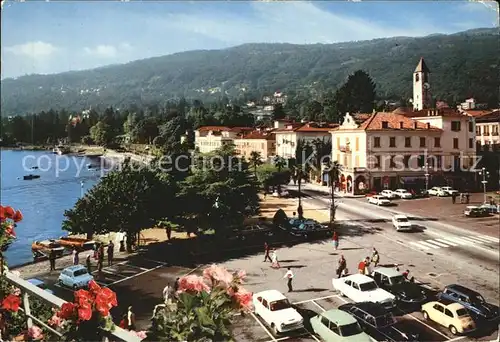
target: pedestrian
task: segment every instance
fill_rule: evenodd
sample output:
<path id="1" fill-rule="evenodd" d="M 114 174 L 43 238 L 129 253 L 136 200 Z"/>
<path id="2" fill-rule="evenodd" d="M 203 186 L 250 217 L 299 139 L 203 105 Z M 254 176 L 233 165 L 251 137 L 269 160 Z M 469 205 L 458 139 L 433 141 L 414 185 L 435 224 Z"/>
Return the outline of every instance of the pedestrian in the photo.
<path id="1" fill-rule="evenodd" d="M 76 248 L 73 248 L 72 255 L 73 266 L 74 265 L 78 265 L 79 263 L 79 254 Z"/>
<path id="2" fill-rule="evenodd" d="M 339 244 L 339 238 L 337 233 L 336 230 L 333 234 L 333 238 L 332 238 L 335 251 L 336 249 L 337 251 Z"/>
<path id="3" fill-rule="evenodd" d="M 456 198 L 457 194 L 454 192 L 453 191 L 451 198 L 452 196 L 452 204 L 455 204 L 456 202 Z"/>
<path id="4" fill-rule="evenodd" d="M 56 270 L 55 263 L 56 257 L 55 252 L 51 249 L 49 253 L 49 259 L 50 267 L 50 271 L 54 271 Z"/>
<path id="5" fill-rule="evenodd" d="M 374 267 L 377 267 L 379 262 L 380 258 L 378 251 L 375 249 L 377 248 L 373 248 L 372 258 L 371 259 L 374 265 Z"/>
<path id="6" fill-rule="evenodd" d="M 370 269 L 369 267 L 371 263 L 370 259 L 368 256 L 365 258 L 365 262 L 364 273 L 365 275 L 369 275 L 370 273 Z"/>
<path id="7" fill-rule="evenodd" d="M 403 276 L 406 277 L 404 278 L 408 280 L 408 278 L 410 271 L 407 269 L 404 273 L 403 271 Z"/>
<path id="8" fill-rule="evenodd" d="M 346 267 L 346 260 L 342 254 L 341 257 L 338 262 L 337 274 L 338 278 L 340 278 L 342 273 Z"/>
<path id="9" fill-rule="evenodd" d="M 127 329 L 135 331 L 136 330 L 135 325 L 135 315 L 132 310 L 133 309 L 132 306 L 130 306 L 128 307 L 127 318 Z"/>
<path id="10" fill-rule="evenodd" d="M 271 263 L 272 262 L 271 258 L 269 252 L 270 254 L 270 248 L 267 242 L 265 242 L 264 245 L 265 253 L 265 257 L 264 261 L 265 263 L 268 259 Z"/>
<path id="11" fill-rule="evenodd" d="M 465 194 L 466 200 L 466 204 L 469 204 L 470 194 L 468 192 Z"/>
<path id="12" fill-rule="evenodd" d="M 127 329 L 128 326 L 127 321 L 127 316 L 126 314 L 122 316 L 122 318 L 119 323 L 119 327 L 123 329 Z"/>
<path id="13" fill-rule="evenodd" d="M 361 274 L 365 274 L 366 263 L 366 259 L 362 259 L 360 263 L 358 265 L 358 273 Z"/>
<path id="14" fill-rule="evenodd" d="M 271 255 L 271 260 L 272 264 L 271 267 L 276 268 L 280 268 L 280 264 L 279 263 L 277 254 L 275 249 L 273 249 Z"/>
<path id="15" fill-rule="evenodd" d="M 285 279 L 286 277 L 287 281 L 288 292 L 292 292 L 293 290 L 292 282 L 294 275 L 290 267 L 288 267 L 287 271 L 284 277 Z"/>
<path id="16" fill-rule="evenodd" d="M 166 305 L 169 299 L 169 296 L 171 292 L 171 287 L 167 284 L 163 290 L 163 293 L 162 293 L 164 300 L 164 301 Z"/>
<path id="17" fill-rule="evenodd" d="M 88 254 L 86 258 L 86 267 L 89 274 L 91 274 L 91 254 Z"/>
<path id="18" fill-rule="evenodd" d="M 98 271 L 101 272 L 102 272 L 104 257 L 104 247 L 102 243 L 98 249 L 97 258 L 98 256 Z"/>
<path id="19" fill-rule="evenodd" d="M 108 266 L 110 266 L 112 265 L 114 250 L 114 243 L 111 241 L 109 241 L 107 248 Z"/>
<path id="20" fill-rule="evenodd" d="M 178 278 L 180 277 L 176 278 L 174 285 L 174 292 L 177 292 L 179 288 L 179 284 L 180 278 Z"/>
<path id="21" fill-rule="evenodd" d="M 460 203 L 463 204 L 464 202 L 464 193 L 460 193 Z"/>
<path id="22" fill-rule="evenodd" d="M 346 268 L 344 268 L 341 273 L 340 276 L 340 277 L 344 277 L 348 276 L 348 269 Z"/>

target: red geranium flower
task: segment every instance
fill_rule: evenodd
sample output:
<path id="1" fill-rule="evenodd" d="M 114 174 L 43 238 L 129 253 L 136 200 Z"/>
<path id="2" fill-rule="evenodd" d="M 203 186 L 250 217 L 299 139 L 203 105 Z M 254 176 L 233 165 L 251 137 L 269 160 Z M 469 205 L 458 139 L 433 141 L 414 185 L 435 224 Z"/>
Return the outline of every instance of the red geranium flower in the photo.
<path id="1" fill-rule="evenodd" d="M 60 310 L 57 315 L 61 318 L 67 320 L 74 316 L 77 306 L 73 303 L 67 302 L 62 305 Z"/>
<path id="2" fill-rule="evenodd" d="M 117 300 L 116 293 L 111 290 L 108 288 L 102 288 L 97 294 L 96 298 L 96 302 L 99 300 L 105 302 L 111 306 L 117 306 Z"/>
<path id="3" fill-rule="evenodd" d="M 0 219 L 2 222 L 5 218 L 5 212 L 4 207 L 0 205 Z"/>
<path id="4" fill-rule="evenodd" d="M 14 217 L 15 213 L 14 209 L 12 207 L 8 206 L 3 208 L 4 210 L 4 214 L 5 218 L 10 218 L 12 219 Z"/>
<path id="5" fill-rule="evenodd" d="M 8 296 L 3 299 L 1 307 L 3 309 L 12 311 L 17 312 L 21 303 L 21 299 L 17 296 L 12 294 L 9 294 Z"/>
<path id="6" fill-rule="evenodd" d="M 83 320 L 87 321 L 91 319 L 92 315 L 92 307 L 90 303 L 83 303 L 79 305 L 78 310 L 78 316 L 79 320 Z"/>
<path id="7" fill-rule="evenodd" d="M 14 222 L 18 222 L 22 221 L 23 217 L 23 216 L 20 210 L 17 210 L 13 216 L 13 218 Z"/>
<path id="8" fill-rule="evenodd" d="M 89 283 L 89 290 L 93 293 L 95 294 L 97 292 L 102 288 L 93 280 L 92 279 Z"/>
<path id="9" fill-rule="evenodd" d="M 75 302 L 80 305 L 82 305 L 86 303 L 90 303 L 93 301 L 93 297 L 89 291 L 82 289 L 80 289 L 74 293 L 75 298 Z"/>
<path id="10" fill-rule="evenodd" d="M 109 311 L 111 307 L 112 306 L 101 298 L 97 298 L 95 304 L 97 310 L 103 317 L 107 317 L 109 315 Z"/>

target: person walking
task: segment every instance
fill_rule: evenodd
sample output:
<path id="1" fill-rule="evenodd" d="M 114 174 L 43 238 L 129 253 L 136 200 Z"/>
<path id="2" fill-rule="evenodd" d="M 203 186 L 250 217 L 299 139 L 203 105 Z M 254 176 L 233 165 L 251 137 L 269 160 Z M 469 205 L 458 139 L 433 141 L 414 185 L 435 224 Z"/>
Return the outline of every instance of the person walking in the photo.
<path id="1" fill-rule="evenodd" d="M 272 264 L 271 267 L 276 268 L 280 268 L 280 264 L 279 263 L 277 254 L 275 249 L 273 249 L 272 252 L 271 256 L 271 260 Z"/>
<path id="2" fill-rule="evenodd" d="M 164 303 L 167 304 L 169 300 L 169 298 L 171 291 L 171 287 L 167 284 L 163 290 L 162 294 L 164 299 Z"/>
<path id="3" fill-rule="evenodd" d="M 457 195 L 455 192 L 453 192 L 451 198 L 452 196 L 452 204 L 455 204 L 456 203 L 456 199 Z"/>
<path id="4" fill-rule="evenodd" d="M 269 252 L 270 254 L 270 248 L 267 242 L 264 243 L 265 257 L 264 262 L 267 262 L 268 259 L 271 263 L 272 262 L 271 258 Z"/>
<path id="5" fill-rule="evenodd" d="M 79 263 L 79 254 L 76 248 L 73 248 L 72 255 L 72 259 L 73 265 L 78 265 Z"/>
<path id="6" fill-rule="evenodd" d="M 111 266 L 112 264 L 114 252 L 114 243 L 111 241 L 110 241 L 107 247 L 107 254 L 108 262 L 108 266 Z"/>
<path id="7" fill-rule="evenodd" d="M 369 259 L 368 255 L 365 259 L 365 264 L 364 273 L 365 275 L 369 275 L 370 273 L 370 269 L 369 267 L 371 263 L 370 257 Z"/>
<path id="8" fill-rule="evenodd" d="M 341 257 L 338 262 L 337 274 L 338 278 L 340 278 L 342 274 L 342 273 L 346 268 L 346 260 L 342 254 Z"/>
<path id="9" fill-rule="evenodd" d="M 339 245 L 339 238 L 337 233 L 336 230 L 333 234 L 332 240 L 333 240 L 334 249 L 337 250 Z"/>
<path id="10" fill-rule="evenodd" d="M 135 331 L 136 330 L 135 323 L 135 315 L 132 310 L 133 309 L 132 306 L 130 306 L 128 307 L 127 316 L 127 329 Z"/>
<path id="11" fill-rule="evenodd" d="M 366 264 L 366 259 L 362 259 L 360 263 L 358 265 L 358 273 L 361 274 L 365 274 Z"/>
<path id="12" fill-rule="evenodd" d="M 89 274 L 91 274 L 92 270 L 91 272 L 91 254 L 88 254 L 86 258 L 86 267 Z"/>
<path id="13" fill-rule="evenodd" d="M 377 248 L 373 248 L 373 251 L 371 260 L 373 263 L 375 268 L 376 266 L 377 268 L 380 258 L 378 251 L 375 249 Z"/>
<path id="14" fill-rule="evenodd" d="M 469 204 L 470 196 L 471 195 L 467 192 L 465 195 L 466 200 L 466 204 Z"/>
<path id="15" fill-rule="evenodd" d="M 287 281 L 288 292 L 292 292 L 293 290 L 292 279 L 293 281 L 294 275 L 290 267 L 288 267 L 287 271 L 284 277 L 285 279 L 286 277 Z"/>
<path id="16" fill-rule="evenodd" d="M 102 272 L 104 257 L 104 246 L 101 244 L 98 249 L 97 258 L 98 256 L 98 271 L 101 272 Z"/>
<path id="17" fill-rule="evenodd" d="M 56 269 L 55 264 L 56 256 L 54 251 L 52 250 L 50 250 L 49 255 L 50 271 L 55 271 Z"/>

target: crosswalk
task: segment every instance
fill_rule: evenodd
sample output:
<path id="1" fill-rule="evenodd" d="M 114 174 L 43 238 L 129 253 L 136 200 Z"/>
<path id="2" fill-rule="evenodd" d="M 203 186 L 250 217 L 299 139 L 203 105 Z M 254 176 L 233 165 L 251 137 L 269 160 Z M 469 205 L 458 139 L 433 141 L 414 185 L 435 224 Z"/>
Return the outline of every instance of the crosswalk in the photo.
<path id="1" fill-rule="evenodd" d="M 476 235 L 446 237 L 433 239 L 414 241 L 408 243 L 412 246 L 422 250 L 427 250 L 460 246 L 472 245 L 494 244 L 498 245 L 500 241 L 498 238 L 493 237 L 485 235 L 480 235 L 478 234 Z"/>

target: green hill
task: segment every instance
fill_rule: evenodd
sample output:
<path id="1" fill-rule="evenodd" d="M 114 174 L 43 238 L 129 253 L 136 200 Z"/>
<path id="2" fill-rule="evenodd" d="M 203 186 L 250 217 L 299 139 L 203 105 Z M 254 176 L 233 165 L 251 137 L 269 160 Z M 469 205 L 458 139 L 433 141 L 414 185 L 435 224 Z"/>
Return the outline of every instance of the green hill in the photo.
<path id="1" fill-rule="evenodd" d="M 285 44 L 247 44 L 222 50 L 192 51 L 135 61 L 121 65 L 115 65 L 89 70 L 48 75 L 32 75 L 2 80 L 2 115 L 8 115 L 45 110 L 49 108 L 79 110 L 100 105 L 121 107 L 134 103 L 139 105 L 165 101 L 177 97 L 195 98 L 205 100 L 222 96 L 252 98 L 277 90 L 299 92 L 314 95 L 337 87 L 346 80 L 347 75 L 358 69 L 363 69 L 369 73 L 377 84 L 377 96 L 384 99 L 397 99 L 411 96 L 411 85 L 412 73 L 420 57 L 424 57 L 431 71 L 430 83 L 433 96 L 448 101 L 461 101 L 467 97 L 473 96 L 480 101 L 496 105 L 498 101 L 500 55 L 498 29 L 478 29 L 450 35 L 434 35 L 418 38 L 398 37 L 365 41 L 330 44 L 301 45 Z"/>

